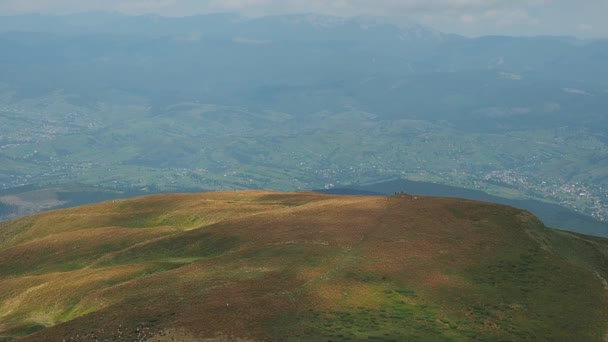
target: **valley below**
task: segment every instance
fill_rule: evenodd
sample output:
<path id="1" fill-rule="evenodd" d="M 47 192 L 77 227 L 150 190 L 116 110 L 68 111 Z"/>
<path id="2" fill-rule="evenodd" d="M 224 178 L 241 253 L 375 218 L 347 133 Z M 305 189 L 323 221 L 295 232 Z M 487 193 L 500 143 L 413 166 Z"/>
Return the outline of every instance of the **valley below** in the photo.
<path id="1" fill-rule="evenodd" d="M 471 189 L 511 200 L 540 201 L 560 206 L 599 222 L 608 221 L 608 124 L 607 41 L 564 37 L 485 36 L 474 38 L 443 32 L 415 23 L 397 23 L 381 18 L 346 18 L 312 15 L 285 15 L 245 18 L 232 14 L 212 14 L 178 18 L 121 15 L 117 13 L 1 17 L 0 46 L 5 51 L 0 62 L 0 190 L 14 192 L 23 187 L 58 188 L 80 185 L 103 188 L 100 192 L 147 193 L 251 189 L 287 191 L 357 187 L 400 179 Z M 28 207 L 15 198 L 0 195 L 0 217 L 14 206 Z M 15 211 L 25 214 L 70 203 L 62 201 Z M 585 227 L 558 227 L 589 234 Z"/>

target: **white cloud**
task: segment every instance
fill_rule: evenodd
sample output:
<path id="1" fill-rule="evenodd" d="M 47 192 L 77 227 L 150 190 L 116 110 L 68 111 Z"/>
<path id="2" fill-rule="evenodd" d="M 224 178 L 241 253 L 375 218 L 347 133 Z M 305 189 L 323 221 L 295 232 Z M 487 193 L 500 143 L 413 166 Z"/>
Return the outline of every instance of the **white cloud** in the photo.
<path id="1" fill-rule="evenodd" d="M 162 15 L 179 16 L 215 12 L 236 12 L 247 15 L 259 15 L 293 13 L 316 13 L 343 16 L 351 16 L 362 15 L 412 19 L 443 30 L 471 35 L 494 34 L 533 34 L 608 35 L 608 22 L 604 18 L 608 10 L 608 0 L 406 0 L 203 0 L 0 0 L 0 15 L 36 12 L 51 13 L 69 13 L 87 11 L 116 11 L 131 14 L 146 14 L 153 13 Z"/>
<path id="2" fill-rule="evenodd" d="M 526 24 L 526 25 L 539 23 L 538 19 L 531 17 L 527 11 L 519 9 L 511 9 L 507 10 L 489 10 L 484 12 L 481 19 L 489 23 L 493 23 L 498 26 L 508 26 Z"/>
<path id="3" fill-rule="evenodd" d="M 593 94 L 591 94 L 586 91 L 574 88 L 562 88 L 562 91 L 568 93 L 580 95 L 585 95 L 590 96 Z"/>
<path id="4" fill-rule="evenodd" d="M 473 16 L 469 14 L 464 14 L 460 16 L 460 19 L 463 23 L 468 24 L 474 23 L 476 20 L 477 19 Z"/>
<path id="5" fill-rule="evenodd" d="M 378 0 L 374 1 L 364 0 L 336 0 L 332 1 L 318 0 L 185 0 L 41 0 L 0 0 L 0 11 L 4 13 L 30 12 L 34 11 L 53 12 L 76 12 L 86 10 L 100 10 L 119 11 L 131 13 L 168 12 L 174 14 L 189 14 L 213 11 L 249 11 L 271 13 L 298 12 L 319 12 L 335 14 L 357 15 L 366 14 L 378 15 L 401 14 L 458 10 L 480 10 L 511 6 L 522 6 L 537 5 L 550 0 Z"/>

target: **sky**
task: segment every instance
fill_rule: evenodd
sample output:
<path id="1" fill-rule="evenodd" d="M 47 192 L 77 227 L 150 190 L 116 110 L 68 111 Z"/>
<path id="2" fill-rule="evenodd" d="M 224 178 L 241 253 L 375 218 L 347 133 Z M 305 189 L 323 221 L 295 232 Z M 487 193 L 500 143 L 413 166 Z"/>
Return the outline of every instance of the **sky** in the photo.
<path id="1" fill-rule="evenodd" d="M 314 13 L 341 16 L 387 16 L 399 21 L 414 21 L 446 32 L 474 36 L 494 34 L 507 35 L 565 35 L 586 38 L 608 38 L 608 0 L 335 0 L 331 1 L 311 0 L 0 0 L 0 15 L 11 15 L 29 13 L 62 14 L 92 11 L 107 11 L 131 14 L 153 14 L 169 16 L 184 16 L 198 14 L 222 12 L 234 12 L 249 16 L 269 15 L 291 13 Z"/>

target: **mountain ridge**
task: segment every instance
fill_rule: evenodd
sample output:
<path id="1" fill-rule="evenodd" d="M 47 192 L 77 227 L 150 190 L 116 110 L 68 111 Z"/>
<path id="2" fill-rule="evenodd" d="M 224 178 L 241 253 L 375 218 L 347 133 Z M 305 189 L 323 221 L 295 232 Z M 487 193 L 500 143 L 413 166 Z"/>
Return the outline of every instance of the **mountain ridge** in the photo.
<path id="1" fill-rule="evenodd" d="M 539 217 L 548 227 L 602 237 L 608 237 L 608 223 L 596 220 L 592 217 L 583 215 L 567 208 L 553 203 L 549 203 L 531 199 L 515 199 L 496 196 L 483 191 L 434 183 L 397 179 L 384 182 L 359 186 L 353 185 L 348 187 L 319 190 L 320 192 L 332 194 L 373 195 L 382 196 L 397 193 L 405 193 L 413 195 L 458 198 L 506 205 L 529 211 Z"/>

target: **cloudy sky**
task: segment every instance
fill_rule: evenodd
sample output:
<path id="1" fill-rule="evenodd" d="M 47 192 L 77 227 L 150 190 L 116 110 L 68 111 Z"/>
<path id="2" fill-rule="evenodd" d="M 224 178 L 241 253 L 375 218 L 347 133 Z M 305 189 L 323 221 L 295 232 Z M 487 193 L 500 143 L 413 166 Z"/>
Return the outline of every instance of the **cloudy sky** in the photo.
<path id="1" fill-rule="evenodd" d="M 116 11 L 131 14 L 156 14 L 172 16 L 179 16 L 215 12 L 237 12 L 246 15 L 258 15 L 292 13 L 314 13 L 344 16 L 367 15 L 393 17 L 398 20 L 413 20 L 445 31 L 475 36 L 489 34 L 528 35 L 568 35 L 589 38 L 608 38 L 608 0 L 334 0 L 330 1 L 312 0 L 0 0 L 0 15 L 9 15 L 25 13 L 49 13 L 58 14 L 88 11 Z"/>

